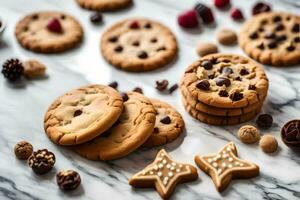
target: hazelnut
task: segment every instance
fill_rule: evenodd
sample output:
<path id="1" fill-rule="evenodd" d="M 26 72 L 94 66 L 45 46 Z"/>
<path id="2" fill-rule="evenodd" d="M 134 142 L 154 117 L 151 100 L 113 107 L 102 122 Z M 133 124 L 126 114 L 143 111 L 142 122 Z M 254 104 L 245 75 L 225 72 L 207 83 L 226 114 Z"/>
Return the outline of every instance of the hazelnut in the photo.
<path id="1" fill-rule="evenodd" d="M 17 143 L 14 148 L 14 152 L 16 156 L 18 159 L 27 160 L 32 153 L 33 151 L 33 146 L 29 143 L 26 141 L 21 141 Z"/>
<path id="2" fill-rule="evenodd" d="M 272 153 L 276 151 L 278 147 L 278 143 L 275 137 L 271 135 L 264 135 L 261 139 L 259 143 L 259 145 L 264 152 L 267 153 Z"/>
<path id="3" fill-rule="evenodd" d="M 237 134 L 239 138 L 243 143 L 250 144 L 257 142 L 260 138 L 260 134 L 257 128 L 253 126 L 249 125 L 244 125 L 246 126 L 243 126 L 239 129 L 238 134 Z"/>

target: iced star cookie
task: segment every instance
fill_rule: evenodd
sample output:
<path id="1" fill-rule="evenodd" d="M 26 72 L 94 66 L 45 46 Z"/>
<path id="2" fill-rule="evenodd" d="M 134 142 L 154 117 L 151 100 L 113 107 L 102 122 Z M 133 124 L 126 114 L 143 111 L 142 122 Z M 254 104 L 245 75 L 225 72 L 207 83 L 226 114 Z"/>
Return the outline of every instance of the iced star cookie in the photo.
<path id="1" fill-rule="evenodd" d="M 171 195 L 175 188 L 177 184 L 187 182 L 193 181 L 197 180 L 198 176 L 197 171 L 195 167 L 189 164 L 179 163 L 173 160 L 167 153 L 163 148 L 158 153 L 153 163 L 149 165 L 144 169 L 136 174 L 129 180 L 129 184 L 134 187 L 143 188 L 151 187 L 155 187 L 157 191 L 163 199 L 168 199 Z"/>
<path id="2" fill-rule="evenodd" d="M 267 12 L 255 16 L 245 23 L 241 30 L 239 37 L 239 43 L 241 47 L 249 56 L 258 61 L 265 64 L 276 65 L 276 66 L 289 65 L 300 63 L 300 16 L 294 15 L 289 13 L 275 12 Z"/>
<path id="3" fill-rule="evenodd" d="M 61 145 L 72 145 L 84 143 L 94 138 L 103 133 L 113 125 L 117 120 L 121 114 L 123 107 L 123 103 L 122 98 L 117 91 L 110 87 L 102 85 L 89 85 L 71 91 L 57 98 L 51 105 L 45 115 L 44 120 L 44 129 L 49 138 L 55 143 Z"/>
<path id="4" fill-rule="evenodd" d="M 181 81 L 181 85 L 187 88 L 188 91 L 192 98 L 211 106 L 222 108 L 239 108 L 248 106 L 255 103 L 260 102 L 266 97 L 268 89 L 268 80 L 262 67 L 255 62 L 247 58 L 238 55 L 230 54 L 212 54 L 199 59 L 187 68 Z"/>
<path id="5" fill-rule="evenodd" d="M 244 178 L 251 178 L 259 175 L 259 167 L 252 163 L 238 158 L 237 150 L 233 142 L 230 142 L 215 155 L 209 156 L 198 156 L 200 155 L 195 156 L 195 161 L 199 168 L 209 175 L 212 179 L 218 191 L 221 192 L 228 186 L 232 179 Z"/>
<path id="6" fill-rule="evenodd" d="M 58 12 L 38 12 L 26 16 L 20 21 L 18 23 L 15 29 L 15 34 L 18 41 L 23 47 L 32 51 L 42 53 L 56 53 L 64 51 L 72 48 L 76 46 L 82 40 L 83 36 L 83 30 L 81 26 L 77 20 L 71 16 L 64 13 Z"/>
<path id="7" fill-rule="evenodd" d="M 136 71 L 136 72 L 153 70 L 162 67 L 174 59 L 177 53 L 177 44 L 176 39 L 172 32 L 165 26 L 157 22 L 148 19 L 140 18 L 135 18 L 122 21 L 117 23 L 108 29 L 103 35 L 101 41 L 101 51 L 103 56 L 110 64 L 127 71 Z"/>
<path id="8" fill-rule="evenodd" d="M 132 0 L 77 0 L 77 3 L 83 8 L 92 10 L 103 11 L 112 11 L 124 8 L 132 4 Z"/>
<path id="9" fill-rule="evenodd" d="M 124 107 L 123 111 L 117 122 L 104 134 L 88 142 L 81 145 L 75 146 L 74 149 L 77 153 L 91 160 L 111 160 L 120 158 L 125 156 L 132 152 L 142 145 L 148 138 L 152 133 L 154 128 L 156 111 L 150 101 L 146 97 L 139 93 L 133 92 L 123 93 Z"/>
<path id="10" fill-rule="evenodd" d="M 180 114 L 180 113 L 177 112 L 175 108 L 168 104 L 159 100 L 154 99 L 150 99 L 156 111 L 156 120 L 154 130 L 150 137 L 148 139 L 143 145 L 145 147 L 151 147 L 165 144 L 170 142 L 176 139 L 183 131 L 184 127 L 184 123 L 183 119 Z"/>

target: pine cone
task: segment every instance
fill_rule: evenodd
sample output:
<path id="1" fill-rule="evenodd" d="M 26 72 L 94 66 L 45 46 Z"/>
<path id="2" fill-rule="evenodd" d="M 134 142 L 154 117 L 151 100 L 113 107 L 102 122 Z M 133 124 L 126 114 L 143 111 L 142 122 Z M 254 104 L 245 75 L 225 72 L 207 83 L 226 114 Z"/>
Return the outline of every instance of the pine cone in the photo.
<path id="1" fill-rule="evenodd" d="M 19 79 L 23 74 L 24 68 L 21 62 L 17 59 L 9 59 L 3 64 L 2 73 L 6 79 L 7 78 L 10 81 L 15 81 Z"/>

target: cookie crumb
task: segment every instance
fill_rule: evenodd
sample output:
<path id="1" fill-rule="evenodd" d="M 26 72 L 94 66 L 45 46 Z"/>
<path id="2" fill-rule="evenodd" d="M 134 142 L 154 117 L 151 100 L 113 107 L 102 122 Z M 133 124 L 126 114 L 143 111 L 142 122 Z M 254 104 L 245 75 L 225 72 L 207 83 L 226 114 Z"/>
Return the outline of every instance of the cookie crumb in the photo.
<path id="1" fill-rule="evenodd" d="M 271 135 L 264 135 L 261 139 L 259 143 L 259 145 L 264 152 L 267 153 L 272 153 L 276 151 L 277 151 L 278 145 L 278 143 L 275 137 Z"/>
<path id="2" fill-rule="evenodd" d="M 40 62 L 36 60 L 26 60 L 28 61 L 24 62 L 24 75 L 28 78 L 35 78 L 45 76 L 46 72 L 46 66 Z"/>
<path id="3" fill-rule="evenodd" d="M 218 48 L 215 44 L 211 43 L 207 42 L 209 43 L 200 43 L 197 48 L 196 50 L 198 55 L 201 56 L 203 56 L 214 53 L 218 53 Z"/>
<path id="4" fill-rule="evenodd" d="M 256 127 L 249 125 L 245 125 L 240 128 L 237 135 L 238 135 L 238 137 L 243 143 L 248 144 L 256 143 L 260 139 L 260 135 L 259 131 Z"/>
<path id="5" fill-rule="evenodd" d="M 233 45 L 237 43 L 238 36 L 237 36 L 236 32 L 230 29 L 225 28 L 220 30 L 219 30 L 217 34 L 217 39 L 220 44 L 225 45 Z"/>

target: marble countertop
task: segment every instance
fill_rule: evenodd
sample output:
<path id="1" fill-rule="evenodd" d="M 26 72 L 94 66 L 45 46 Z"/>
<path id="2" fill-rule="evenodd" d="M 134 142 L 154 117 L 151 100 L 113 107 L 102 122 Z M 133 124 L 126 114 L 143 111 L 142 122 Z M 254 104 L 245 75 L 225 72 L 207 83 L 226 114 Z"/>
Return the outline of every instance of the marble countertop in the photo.
<path id="1" fill-rule="evenodd" d="M 40 80 L 26 81 L 16 85 L 10 84 L 0 75 L 0 199 L 29 200 L 48 199 L 80 199 L 95 200 L 120 199 L 124 200 L 151 199 L 160 199 L 159 195 L 152 189 L 132 189 L 128 184 L 128 179 L 135 173 L 143 168 L 153 160 L 160 147 L 147 150 L 139 150 L 122 159 L 109 162 L 95 162 L 89 161 L 64 148 L 55 145 L 48 140 L 43 130 L 43 116 L 49 104 L 59 95 L 71 89 L 90 83 L 99 83 L 106 84 L 117 79 L 120 85 L 120 90 L 131 90 L 137 86 L 142 87 L 146 95 L 164 100 L 175 106 L 182 114 L 186 123 L 186 131 L 180 138 L 164 147 L 175 160 L 194 164 L 193 157 L 197 154 L 205 155 L 215 153 L 229 141 L 234 141 L 237 146 L 241 158 L 254 162 L 260 166 L 260 176 L 246 180 L 236 180 L 232 182 L 226 191 L 220 194 L 216 190 L 210 178 L 199 170 L 199 181 L 179 185 L 171 199 L 240 199 L 300 199 L 300 153 L 291 150 L 284 145 L 280 138 L 280 127 L 290 119 L 299 118 L 300 114 L 300 66 L 280 68 L 264 66 L 270 81 L 269 95 L 262 110 L 274 116 L 274 126 L 261 134 L 270 133 L 277 137 L 280 148 L 276 154 L 264 154 L 257 145 L 245 145 L 238 140 L 235 134 L 240 126 L 219 127 L 206 125 L 195 120 L 186 113 L 180 100 L 180 94 L 179 89 L 171 95 L 159 94 L 154 87 L 156 79 L 168 79 L 172 83 L 177 83 L 186 67 L 197 58 L 195 51 L 196 44 L 201 41 L 215 41 L 215 32 L 222 27 L 232 28 L 238 31 L 241 24 L 233 22 L 229 16 L 229 12 L 215 11 L 217 24 L 215 28 L 206 27 L 201 30 L 185 31 L 178 27 L 176 20 L 178 13 L 193 6 L 196 0 L 135 0 L 135 5 L 131 8 L 118 12 L 104 13 L 104 24 L 98 26 L 92 25 L 89 21 L 90 11 L 84 10 L 78 7 L 74 0 L 0 0 L 0 14 L 7 22 L 7 27 L 0 43 L 0 64 L 10 57 L 16 57 L 22 59 L 37 58 L 48 66 L 48 77 Z M 178 39 L 180 50 L 178 58 L 170 65 L 162 69 L 151 72 L 137 74 L 117 70 L 106 63 L 101 56 L 99 50 L 99 40 L 102 33 L 107 27 L 121 19 L 136 16 L 144 16 L 158 20 L 170 27 Z M 14 28 L 17 21 L 24 15 L 31 12 L 42 10 L 58 10 L 67 12 L 77 17 L 83 26 L 85 33 L 84 41 L 79 48 L 59 55 L 43 55 L 30 52 L 21 48 L 14 37 Z M 25 163 L 16 159 L 13 153 L 13 146 L 20 140 L 30 141 L 36 149 L 41 148 L 47 148 L 55 153 L 57 160 L 54 170 L 43 176 L 36 176 Z M 82 183 L 79 189 L 68 193 L 61 192 L 56 185 L 55 177 L 56 171 L 68 168 L 74 169 L 80 173 L 82 178 Z M 299 14 L 300 8 L 293 7 L 282 1 L 272 1 L 274 10 L 291 12 Z M 246 17 L 250 18 L 250 9 L 255 1 L 245 0 L 234 0 L 233 4 L 243 9 Z M 238 46 L 230 47 L 220 46 L 220 52 L 244 54 Z M 211 5 L 213 1 L 205 1 Z"/>

